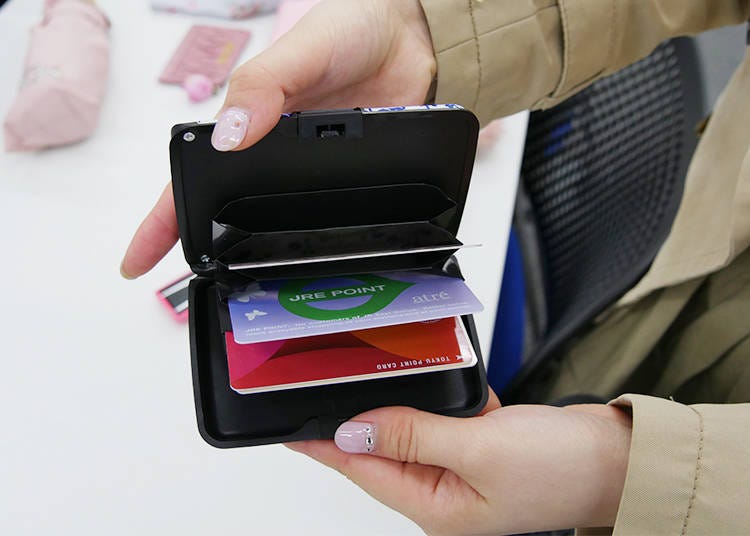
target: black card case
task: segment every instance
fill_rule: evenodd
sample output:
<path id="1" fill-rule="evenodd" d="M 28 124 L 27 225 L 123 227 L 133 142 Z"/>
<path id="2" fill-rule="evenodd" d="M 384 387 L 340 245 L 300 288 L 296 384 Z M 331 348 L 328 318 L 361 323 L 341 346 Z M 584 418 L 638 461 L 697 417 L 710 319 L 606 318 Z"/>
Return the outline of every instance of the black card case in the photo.
<path id="1" fill-rule="evenodd" d="M 197 276 L 189 286 L 189 320 L 193 385 L 199 432 L 208 443 L 217 447 L 234 447 L 332 437 L 339 423 L 374 407 L 402 405 L 451 416 L 472 416 L 482 409 L 488 397 L 486 378 L 472 317 L 462 317 L 479 359 L 471 368 L 242 395 L 230 389 L 223 332 L 231 329 L 223 299 L 233 290 L 254 280 L 412 270 L 425 270 L 462 277 L 453 254 L 461 243 L 455 238 L 467 195 L 476 147 L 478 123 L 474 115 L 454 105 L 304 112 L 285 115 L 268 135 L 248 150 L 223 153 L 211 147 L 212 124 L 184 124 L 173 127 L 170 151 L 174 194 L 179 232 L 185 257 Z M 415 249 L 410 255 L 388 253 Z M 250 268 L 233 269 L 250 262 Z M 294 264 L 301 257 L 310 262 Z"/>

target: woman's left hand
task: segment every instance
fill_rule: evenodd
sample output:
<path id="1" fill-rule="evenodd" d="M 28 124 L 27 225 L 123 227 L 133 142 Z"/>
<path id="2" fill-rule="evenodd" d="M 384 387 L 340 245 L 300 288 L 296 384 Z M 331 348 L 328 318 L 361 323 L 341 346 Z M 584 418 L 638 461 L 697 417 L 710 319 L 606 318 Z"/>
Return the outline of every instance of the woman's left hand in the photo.
<path id="1" fill-rule="evenodd" d="M 307 441 L 288 444 L 289 448 L 307 455 L 339 471 L 375 498 L 412 519 L 430 535 L 506 534 L 576 527 L 613 526 L 626 474 L 631 432 L 631 418 L 616 407 L 601 405 L 583 405 L 562 407 L 523 405 L 501 408 L 497 397 L 492 392 L 488 405 L 479 416 L 465 419 L 440 416 L 404 407 L 381 408 L 364 413 L 340 426 L 333 441 Z"/>

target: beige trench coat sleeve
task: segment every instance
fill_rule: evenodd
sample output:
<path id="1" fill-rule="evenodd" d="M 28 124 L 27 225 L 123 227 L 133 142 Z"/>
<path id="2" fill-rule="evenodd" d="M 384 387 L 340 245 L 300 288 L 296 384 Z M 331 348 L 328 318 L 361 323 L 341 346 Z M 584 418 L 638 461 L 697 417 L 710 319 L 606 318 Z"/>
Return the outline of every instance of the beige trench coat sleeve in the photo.
<path id="1" fill-rule="evenodd" d="M 634 423 L 627 476 L 614 530 L 614 536 L 667 535 L 731 535 L 750 534 L 750 456 L 747 451 L 750 440 L 750 404 L 699 405 L 687 406 L 664 399 L 640 395 L 625 395 L 610 403 L 632 411 Z"/>
<path id="2" fill-rule="evenodd" d="M 474 111 L 483 123 L 524 109 L 549 107 L 573 94 L 595 80 L 647 55 L 662 41 L 673 36 L 694 34 L 715 27 L 740 23 L 750 18 L 750 0 L 421 0 L 430 29 L 437 60 L 438 75 L 435 102 L 458 103 Z"/>

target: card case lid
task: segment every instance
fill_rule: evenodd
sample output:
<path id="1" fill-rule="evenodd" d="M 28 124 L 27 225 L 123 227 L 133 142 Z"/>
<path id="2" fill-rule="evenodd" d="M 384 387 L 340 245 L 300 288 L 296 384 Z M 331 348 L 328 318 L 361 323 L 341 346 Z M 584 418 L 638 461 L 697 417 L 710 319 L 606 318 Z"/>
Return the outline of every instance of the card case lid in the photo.
<path id="1" fill-rule="evenodd" d="M 424 106 L 303 112 L 284 115 L 274 129 L 255 145 L 243 151 L 217 152 L 211 145 L 212 124 L 193 123 L 177 125 L 173 128 L 170 149 L 172 178 L 179 231 L 186 259 L 195 272 L 211 262 L 215 243 L 214 218 L 230 203 L 242 198 L 369 188 L 394 188 L 393 193 L 411 191 L 416 184 L 426 192 L 437 189 L 439 194 L 425 196 L 435 203 L 443 203 L 432 198 L 443 196 L 456 208 L 442 213 L 431 222 L 453 235 L 457 233 L 467 194 L 474 160 L 479 124 L 474 114 L 456 105 L 424 105 Z M 413 196 L 415 212 L 419 212 L 420 196 Z M 382 199 L 381 190 L 377 190 L 371 199 Z M 283 217 L 295 218 L 294 212 Z"/>

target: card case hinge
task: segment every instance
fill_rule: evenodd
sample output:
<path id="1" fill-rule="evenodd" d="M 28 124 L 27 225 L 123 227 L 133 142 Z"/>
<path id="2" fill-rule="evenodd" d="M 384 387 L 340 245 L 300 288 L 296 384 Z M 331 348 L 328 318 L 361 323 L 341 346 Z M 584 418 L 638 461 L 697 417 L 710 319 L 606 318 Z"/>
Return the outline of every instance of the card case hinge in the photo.
<path id="1" fill-rule="evenodd" d="M 193 272 L 199 275 L 204 275 L 214 273 L 217 269 L 217 263 L 211 260 L 207 255 L 204 255 L 200 258 L 200 262 L 195 264 L 191 267 Z"/>

